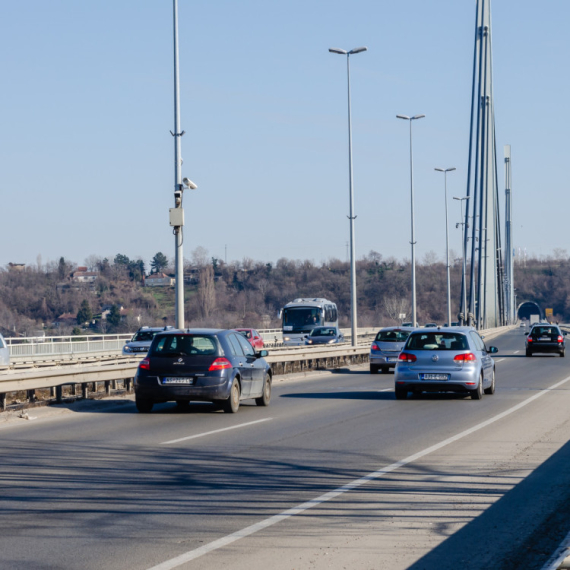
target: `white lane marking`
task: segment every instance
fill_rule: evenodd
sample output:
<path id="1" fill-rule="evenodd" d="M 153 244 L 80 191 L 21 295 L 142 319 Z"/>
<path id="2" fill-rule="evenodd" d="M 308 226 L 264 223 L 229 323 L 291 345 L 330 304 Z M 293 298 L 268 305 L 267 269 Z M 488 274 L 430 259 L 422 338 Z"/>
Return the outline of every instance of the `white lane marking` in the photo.
<path id="1" fill-rule="evenodd" d="M 384 392 L 393 391 L 393 388 L 386 388 L 388 389 L 376 390 L 379 392 Z"/>
<path id="2" fill-rule="evenodd" d="M 516 351 L 515 350 L 513 354 L 517 354 L 521 351 L 519 350 Z"/>
<path id="3" fill-rule="evenodd" d="M 360 487 L 368 482 L 382 477 L 387 474 L 480 430 L 498 421 L 519 410 L 549 392 L 570 381 L 570 376 L 563 380 L 539 392 L 509 409 L 489 419 L 406 458 L 376 471 L 320 496 L 221 538 L 152 567 L 147 570 L 171 570 L 188 562 L 251 535 L 291 517 L 302 513 L 309 509 L 335 498 L 347 492 Z"/>
<path id="4" fill-rule="evenodd" d="M 504 358 L 500 358 L 502 359 L 495 360 L 495 363 L 501 362 L 505 360 Z"/>
<path id="5" fill-rule="evenodd" d="M 162 442 L 162 445 L 167 445 L 202 437 L 218 433 L 240 428 L 272 420 L 274 418 L 266 418 L 250 422 L 229 427 L 202 433 L 173 440 Z"/>

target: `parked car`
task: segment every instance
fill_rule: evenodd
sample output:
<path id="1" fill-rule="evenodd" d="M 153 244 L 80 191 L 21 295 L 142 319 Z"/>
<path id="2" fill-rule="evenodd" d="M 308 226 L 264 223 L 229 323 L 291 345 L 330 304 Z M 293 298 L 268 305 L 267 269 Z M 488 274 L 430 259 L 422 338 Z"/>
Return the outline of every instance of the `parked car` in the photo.
<path id="1" fill-rule="evenodd" d="M 493 345 L 487 349 L 482 337 L 474 330 L 468 327 L 450 328 L 426 331 L 422 330 L 412 332 L 399 356 L 395 372 L 395 399 L 406 399 L 409 392 L 417 394 L 423 392 L 463 392 L 471 395 L 472 399 L 481 399 L 483 394 L 493 394 L 495 390 L 495 364 L 490 355 L 499 352 Z"/>
<path id="2" fill-rule="evenodd" d="M 315 327 L 305 339 L 305 345 L 334 344 L 344 342 L 344 335 L 335 327 Z"/>
<path id="3" fill-rule="evenodd" d="M 263 357 L 267 355 L 267 350 L 255 351 L 249 342 L 240 334 L 233 330 L 203 329 L 166 330 L 155 336 L 147 355 L 140 363 L 135 376 L 135 403 L 139 412 L 150 413 L 154 404 L 175 401 L 180 406 L 185 406 L 191 401 L 207 401 L 217 403 L 228 413 L 237 413 L 241 400 L 253 398 L 258 406 L 268 406 L 270 402 L 272 375 L 270 366 Z"/>
<path id="4" fill-rule="evenodd" d="M 124 355 L 142 354 L 147 353 L 154 337 L 157 333 L 173 329 L 173 326 L 161 327 L 150 327 L 144 326 L 139 329 L 127 343 L 123 346 L 122 353 Z"/>
<path id="5" fill-rule="evenodd" d="M 398 357 L 410 334 L 414 329 L 411 327 L 389 327 L 381 329 L 377 334 L 371 346 L 369 359 L 370 365 L 370 374 L 377 374 L 381 369 L 383 373 L 389 372 L 389 369 L 395 367 L 398 361 Z"/>
<path id="6" fill-rule="evenodd" d="M 526 337 L 525 345 L 526 351 L 526 356 L 529 357 L 536 353 L 558 353 L 561 357 L 565 357 L 565 337 L 567 333 L 562 331 L 557 325 L 548 324 L 534 325 Z"/>
<path id="7" fill-rule="evenodd" d="M 257 330 L 248 328 L 239 328 L 235 330 L 241 334 L 248 340 L 255 350 L 262 350 L 264 347 L 264 343 L 263 339 Z"/>
<path id="8" fill-rule="evenodd" d="M 1 334 L 0 335 L 0 365 L 9 365 L 10 363 L 10 354 L 9 349 L 5 340 Z"/>

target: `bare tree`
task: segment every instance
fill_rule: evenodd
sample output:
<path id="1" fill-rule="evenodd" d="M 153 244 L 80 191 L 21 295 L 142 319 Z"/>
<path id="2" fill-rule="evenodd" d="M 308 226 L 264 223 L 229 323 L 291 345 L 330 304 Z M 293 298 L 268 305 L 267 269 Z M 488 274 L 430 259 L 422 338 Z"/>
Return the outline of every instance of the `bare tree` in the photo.
<path id="1" fill-rule="evenodd" d="M 384 307 L 388 315 L 392 320 L 397 321 L 401 323 L 403 319 L 399 317 L 401 314 L 408 315 L 410 312 L 410 304 L 408 300 L 404 298 L 400 297 L 390 296 L 384 296 L 383 301 Z"/>
<path id="2" fill-rule="evenodd" d="M 210 314 L 216 309 L 216 299 L 214 281 L 214 274 L 212 265 L 207 265 L 201 269 L 200 274 L 198 292 L 200 304 L 200 309 L 201 313 L 204 318 L 209 318 Z"/>
<path id="3" fill-rule="evenodd" d="M 208 250 L 201 246 L 199 246 L 192 251 L 192 262 L 194 266 L 201 268 L 205 266 L 209 263 L 209 257 Z"/>

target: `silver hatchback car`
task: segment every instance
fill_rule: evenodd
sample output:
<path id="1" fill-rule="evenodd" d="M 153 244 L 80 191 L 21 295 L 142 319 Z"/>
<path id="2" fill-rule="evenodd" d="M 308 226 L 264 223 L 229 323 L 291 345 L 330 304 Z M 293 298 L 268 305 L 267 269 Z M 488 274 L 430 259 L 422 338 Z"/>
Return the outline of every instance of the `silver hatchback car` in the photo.
<path id="1" fill-rule="evenodd" d="M 390 368 L 395 368 L 399 355 L 405 344 L 410 334 L 414 329 L 411 327 L 403 327 L 387 327 L 380 330 L 372 344 L 369 357 L 370 367 L 370 374 L 377 374 L 381 369 L 383 373 L 387 373 Z"/>
<path id="2" fill-rule="evenodd" d="M 470 394 L 472 399 L 481 399 L 483 394 L 493 394 L 495 390 L 495 364 L 489 354 L 497 353 L 498 349 L 493 346 L 487 348 L 482 338 L 474 329 L 467 327 L 450 327 L 418 330 L 411 333 L 399 357 L 395 372 L 395 399 L 405 399 L 409 392 L 415 393 L 428 392 L 461 392 Z"/>

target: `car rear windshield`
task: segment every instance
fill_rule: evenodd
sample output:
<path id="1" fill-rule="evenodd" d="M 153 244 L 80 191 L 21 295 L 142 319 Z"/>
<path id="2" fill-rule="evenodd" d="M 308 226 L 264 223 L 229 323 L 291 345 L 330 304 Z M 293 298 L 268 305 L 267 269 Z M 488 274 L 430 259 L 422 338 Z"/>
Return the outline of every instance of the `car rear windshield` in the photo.
<path id="1" fill-rule="evenodd" d="M 167 335 L 160 337 L 152 346 L 149 356 L 220 356 L 219 351 L 219 346 L 216 338 L 212 336 L 200 335 L 180 334 L 182 335 Z"/>
<path id="2" fill-rule="evenodd" d="M 409 337 L 405 350 L 449 350 L 453 351 L 468 350 L 469 346 L 465 335 L 445 332 L 439 333 L 419 333 L 413 334 Z"/>
<path id="3" fill-rule="evenodd" d="M 553 326 L 547 327 L 549 326 L 537 326 L 532 329 L 532 336 L 536 337 L 547 336 L 554 336 L 554 335 L 558 336 L 560 333 L 558 328 Z"/>
<path id="4" fill-rule="evenodd" d="M 400 330 L 382 330 L 379 331 L 375 340 L 382 342 L 405 342 L 410 335 L 410 331 Z"/>

